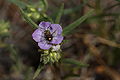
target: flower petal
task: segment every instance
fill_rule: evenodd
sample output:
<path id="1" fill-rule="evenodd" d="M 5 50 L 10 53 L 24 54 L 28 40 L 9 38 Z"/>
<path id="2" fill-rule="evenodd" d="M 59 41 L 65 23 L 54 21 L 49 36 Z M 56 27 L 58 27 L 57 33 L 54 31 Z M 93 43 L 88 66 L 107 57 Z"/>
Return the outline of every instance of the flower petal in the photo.
<path id="1" fill-rule="evenodd" d="M 38 45 L 41 49 L 43 49 L 47 50 L 51 48 L 53 46 L 49 44 L 45 41 L 42 42 L 39 42 Z"/>
<path id="2" fill-rule="evenodd" d="M 56 44 L 60 44 L 62 42 L 63 38 L 63 36 L 59 35 L 60 36 L 53 37 L 53 40 L 49 43 Z"/>
<path id="3" fill-rule="evenodd" d="M 33 39 L 37 42 L 40 42 L 41 40 L 43 31 L 40 29 L 36 29 L 33 33 L 32 35 Z"/>
<path id="4" fill-rule="evenodd" d="M 52 51 L 56 51 L 60 50 L 60 45 L 55 45 L 57 46 L 52 46 Z"/>
<path id="5" fill-rule="evenodd" d="M 40 21 L 39 27 L 45 30 L 47 30 L 47 28 L 52 24 L 50 22 L 46 22 L 42 21 L 41 23 Z"/>
<path id="6" fill-rule="evenodd" d="M 58 24 L 51 24 L 51 28 L 50 31 L 52 35 L 52 32 L 54 36 L 54 32 L 57 36 L 57 34 L 61 34 L 62 32 L 62 27 Z"/>

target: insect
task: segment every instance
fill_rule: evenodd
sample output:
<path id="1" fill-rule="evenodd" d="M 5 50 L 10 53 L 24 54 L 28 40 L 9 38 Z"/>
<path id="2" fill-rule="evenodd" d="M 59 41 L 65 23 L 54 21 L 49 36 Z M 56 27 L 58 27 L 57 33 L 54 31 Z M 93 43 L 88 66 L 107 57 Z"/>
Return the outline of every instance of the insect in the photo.
<path id="1" fill-rule="evenodd" d="M 45 38 L 46 40 L 51 41 L 52 41 L 53 37 L 49 30 L 45 30 L 44 32 Z"/>

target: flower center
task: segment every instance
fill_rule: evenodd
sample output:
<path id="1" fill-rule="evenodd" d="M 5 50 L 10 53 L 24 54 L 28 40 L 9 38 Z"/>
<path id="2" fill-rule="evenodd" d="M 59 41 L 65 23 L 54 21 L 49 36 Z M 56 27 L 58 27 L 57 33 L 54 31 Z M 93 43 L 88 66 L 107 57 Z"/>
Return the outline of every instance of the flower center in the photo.
<path id="1" fill-rule="evenodd" d="M 53 37 L 49 30 L 45 30 L 44 32 L 45 38 L 47 41 L 52 41 Z"/>

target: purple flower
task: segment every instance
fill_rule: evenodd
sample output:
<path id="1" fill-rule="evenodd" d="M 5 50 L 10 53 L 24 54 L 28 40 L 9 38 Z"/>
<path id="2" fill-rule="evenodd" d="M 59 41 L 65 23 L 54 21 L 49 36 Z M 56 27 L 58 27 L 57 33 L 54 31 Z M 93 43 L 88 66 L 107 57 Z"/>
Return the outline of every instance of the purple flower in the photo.
<path id="1" fill-rule="evenodd" d="M 54 45 L 60 44 L 61 43 L 63 39 L 62 32 L 62 27 L 58 24 L 52 24 L 49 22 L 42 22 L 39 24 L 39 28 L 35 30 L 33 34 L 32 35 L 33 39 L 37 42 L 38 42 L 38 46 L 42 49 L 46 49 L 45 50 L 49 49 Z"/>

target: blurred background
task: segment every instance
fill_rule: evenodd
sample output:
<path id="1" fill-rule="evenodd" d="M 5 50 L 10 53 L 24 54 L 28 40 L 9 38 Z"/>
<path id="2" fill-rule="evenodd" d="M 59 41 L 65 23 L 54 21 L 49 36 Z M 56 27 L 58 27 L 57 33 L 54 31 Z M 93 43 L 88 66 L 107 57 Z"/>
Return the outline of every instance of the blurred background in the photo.
<path id="1" fill-rule="evenodd" d="M 60 23 L 61 24 L 63 28 L 70 24 L 82 16 L 86 14 L 89 10 L 93 9 L 95 10 L 94 14 L 81 24 L 76 29 L 71 32 L 72 33 L 68 35 L 63 39 L 68 40 L 62 46 L 62 53 L 61 51 L 62 56 L 61 60 L 64 58 L 68 58 L 76 60 L 77 62 L 81 62 L 85 64 L 89 64 L 89 66 L 85 67 L 81 67 L 72 63 L 70 64 L 62 62 L 55 63 L 51 65 L 51 64 L 46 65 L 44 69 L 42 70 L 40 74 L 35 80 L 120 80 L 120 0 L 0 0 L 0 80 L 32 80 L 33 75 L 39 64 L 40 58 L 40 53 L 38 52 L 39 46 L 38 48 L 37 44 L 32 38 L 31 34 L 32 34 L 34 30 L 23 18 L 20 13 L 20 7 L 24 10 L 28 17 L 29 17 L 37 24 L 38 24 L 42 21 L 50 21 L 55 20 L 57 14 L 59 9 L 60 9 L 61 4 L 64 3 L 64 8 Z"/>

